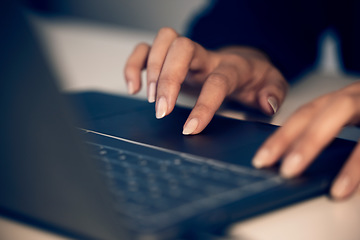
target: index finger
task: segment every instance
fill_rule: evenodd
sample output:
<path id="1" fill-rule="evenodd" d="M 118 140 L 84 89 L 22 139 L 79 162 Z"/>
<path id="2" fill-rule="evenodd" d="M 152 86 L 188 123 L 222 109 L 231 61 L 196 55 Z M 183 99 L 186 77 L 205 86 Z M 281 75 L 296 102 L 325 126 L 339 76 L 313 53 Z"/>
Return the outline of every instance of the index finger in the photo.
<path id="1" fill-rule="evenodd" d="M 204 49 L 199 45 L 187 38 L 183 37 L 178 37 L 180 38 L 175 39 L 170 48 L 167 55 L 162 69 L 160 75 L 158 82 L 156 98 L 156 117 L 161 118 L 165 116 L 170 113 L 173 109 L 175 105 L 181 86 L 185 79 L 188 73 L 191 63 L 195 56 L 203 56 L 206 54 Z"/>
<path id="2" fill-rule="evenodd" d="M 199 97 L 184 126 L 183 133 L 184 135 L 195 134 L 199 133 L 207 126 L 218 109 L 221 105 L 225 98 L 234 88 L 233 83 L 235 81 L 234 70 L 232 67 L 225 65 L 220 65 L 214 72 L 209 75 L 204 84 L 200 93 Z"/>

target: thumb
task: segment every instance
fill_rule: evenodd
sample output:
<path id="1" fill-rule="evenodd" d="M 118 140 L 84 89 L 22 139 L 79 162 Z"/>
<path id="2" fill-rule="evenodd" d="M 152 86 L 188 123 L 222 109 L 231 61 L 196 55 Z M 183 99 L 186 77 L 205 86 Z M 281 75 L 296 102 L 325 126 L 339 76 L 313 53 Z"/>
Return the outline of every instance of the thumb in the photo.
<path id="1" fill-rule="evenodd" d="M 281 106 L 285 98 L 286 94 L 288 90 L 288 84 L 284 78 L 283 78 L 280 73 L 279 75 L 266 79 L 265 83 L 258 93 L 257 100 L 258 98 L 258 103 L 260 110 L 264 112 L 266 114 L 271 116 L 277 112 Z"/>

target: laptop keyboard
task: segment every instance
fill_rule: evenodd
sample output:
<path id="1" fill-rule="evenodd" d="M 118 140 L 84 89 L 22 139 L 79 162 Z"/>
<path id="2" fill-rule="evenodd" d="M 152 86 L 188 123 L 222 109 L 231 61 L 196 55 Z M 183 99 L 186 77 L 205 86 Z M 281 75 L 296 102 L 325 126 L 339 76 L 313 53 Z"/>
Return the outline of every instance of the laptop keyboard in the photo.
<path id="1" fill-rule="evenodd" d="M 129 216 L 138 224 L 157 225 L 169 224 L 190 217 L 207 209 L 224 205 L 232 202 L 278 186 L 283 180 L 276 175 L 252 169 L 224 163 L 217 161 L 186 154 L 170 154 L 165 160 L 140 153 L 93 143 L 88 143 L 93 157 L 99 160 L 103 169 L 102 173 L 107 176 L 109 187 L 113 194 L 122 214 Z"/>

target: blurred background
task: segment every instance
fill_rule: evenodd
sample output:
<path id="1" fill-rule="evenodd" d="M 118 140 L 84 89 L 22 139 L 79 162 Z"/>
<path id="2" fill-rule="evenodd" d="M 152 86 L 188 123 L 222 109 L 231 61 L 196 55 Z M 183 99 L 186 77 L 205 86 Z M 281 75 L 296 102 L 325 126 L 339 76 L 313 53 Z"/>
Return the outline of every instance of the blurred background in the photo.
<path id="1" fill-rule="evenodd" d="M 78 18 L 87 20 L 119 25 L 119 26 L 152 31 L 156 32 L 160 28 L 166 26 L 174 28 L 178 32 L 182 34 L 187 30 L 188 25 L 195 15 L 211 4 L 212 0 L 123 0 L 60 0 L 22 0 L 29 6 L 38 12 L 55 16 L 57 15 Z"/>
<path id="2" fill-rule="evenodd" d="M 199 14 L 205 12 L 213 6 L 215 0 L 88 0 L 19 0 L 30 9 L 29 15 L 36 30 L 52 69 L 58 80 L 60 89 L 66 91 L 85 91 L 94 90 L 117 94 L 127 94 L 123 70 L 128 57 L 136 45 L 141 42 L 152 43 L 159 29 L 163 27 L 173 27 L 180 35 L 185 35 L 191 24 Z M 181 104 L 193 106 L 193 100 L 179 97 Z M 146 94 L 146 88 L 141 88 L 141 90 L 135 97 L 143 98 Z M 143 82 L 147 79 L 143 73 Z"/>
<path id="3" fill-rule="evenodd" d="M 142 41 L 151 44 L 158 30 L 165 26 L 174 28 L 178 33 L 185 35 L 190 25 L 199 14 L 204 13 L 213 6 L 216 0 L 19 0 L 25 3 L 36 14 L 31 14 L 40 37 L 47 54 L 59 81 L 61 89 L 67 91 L 81 91 L 94 89 L 117 94 L 127 94 L 123 70 L 127 59 L 136 45 Z M 337 88 L 344 85 L 345 81 L 335 81 L 341 72 L 341 66 L 338 56 L 338 45 L 333 32 L 326 31 L 320 38 L 319 58 L 315 69 L 332 77 Z M 194 99 L 180 96 L 178 100 L 179 105 L 192 106 Z M 329 91 L 319 83 L 317 95 Z M 146 97 L 146 88 L 142 88 L 137 97 Z M 304 102 L 299 101 L 290 103 L 296 107 Z M 314 79 L 309 80 L 314 87 Z M 143 74 L 143 80 L 147 79 Z"/>

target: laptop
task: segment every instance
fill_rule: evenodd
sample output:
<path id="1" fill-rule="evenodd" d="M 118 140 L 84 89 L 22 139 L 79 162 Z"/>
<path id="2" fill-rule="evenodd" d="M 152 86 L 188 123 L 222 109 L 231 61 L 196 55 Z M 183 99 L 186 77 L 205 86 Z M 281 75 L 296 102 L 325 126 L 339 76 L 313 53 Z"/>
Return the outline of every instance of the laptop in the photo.
<path id="1" fill-rule="evenodd" d="M 332 181 L 354 146 L 354 142 L 341 139 L 335 139 L 301 177 L 290 180 L 281 179 L 277 167 L 260 170 L 251 167 L 251 159 L 258 147 L 277 127 L 269 124 L 236 120 L 216 115 L 204 132 L 194 136 L 181 135 L 182 126 L 190 110 L 186 108 L 175 107 L 174 112 L 162 120 L 154 118 L 154 106 L 142 100 L 97 92 L 88 92 L 61 94 L 57 88 L 56 81 L 30 26 L 16 1 L 2 1 L 0 27 L 0 70 L 1 74 L 0 101 L 1 111 L 0 130 L 0 214 L 4 217 L 13 219 L 72 238 L 89 239 L 208 239 L 223 235 L 229 224 L 313 197 L 328 193 Z"/>

